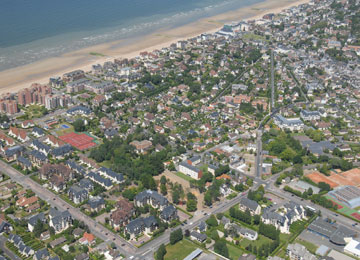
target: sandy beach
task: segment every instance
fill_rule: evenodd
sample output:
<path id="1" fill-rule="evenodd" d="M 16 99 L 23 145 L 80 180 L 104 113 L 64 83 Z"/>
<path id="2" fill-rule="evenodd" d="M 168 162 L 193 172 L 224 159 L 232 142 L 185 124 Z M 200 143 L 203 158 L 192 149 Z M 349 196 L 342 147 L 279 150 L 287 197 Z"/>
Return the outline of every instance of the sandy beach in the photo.
<path id="1" fill-rule="evenodd" d="M 123 41 L 112 42 L 94 46 L 69 53 L 56 57 L 50 58 L 33 63 L 0 72 L 0 94 L 11 92 L 16 92 L 21 89 L 30 86 L 33 82 L 42 83 L 47 83 L 50 77 L 59 76 L 67 72 L 77 69 L 82 69 L 86 71 L 91 70 L 91 65 L 111 60 L 112 62 L 116 58 L 131 58 L 136 56 L 143 51 L 151 51 L 156 49 L 160 49 L 180 40 L 184 40 L 193 37 L 202 33 L 212 33 L 217 31 L 225 24 L 233 21 L 250 20 L 261 18 L 265 13 L 278 13 L 289 7 L 309 2 L 309 0 L 267 0 L 264 2 L 215 16 L 202 19 L 184 26 L 171 29 L 163 29 L 146 36 L 132 40 L 130 44 Z M 104 54 L 104 56 L 96 56 L 89 54 L 92 52 Z"/>

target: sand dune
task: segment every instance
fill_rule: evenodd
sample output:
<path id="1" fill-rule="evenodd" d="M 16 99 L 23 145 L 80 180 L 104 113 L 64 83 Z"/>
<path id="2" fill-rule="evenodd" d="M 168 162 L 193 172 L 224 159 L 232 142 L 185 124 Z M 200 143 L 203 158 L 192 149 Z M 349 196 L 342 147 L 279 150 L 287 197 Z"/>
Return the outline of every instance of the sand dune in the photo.
<path id="1" fill-rule="evenodd" d="M 131 58 L 136 56 L 142 51 L 150 51 L 168 46 L 172 43 L 193 37 L 202 33 L 211 33 L 220 29 L 225 23 L 249 19 L 256 19 L 261 17 L 268 12 L 277 13 L 289 7 L 309 2 L 309 0 L 267 0 L 267 1 L 247 7 L 215 16 L 202 19 L 196 22 L 180 27 L 172 29 L 163 29 L 149 35 L 135 39 L 130 42 L 122 41 L 112 42 L 94 46 L 55 57 L 0 72 L 0 94 L 11 92 L 15 92 L 30 85 L 35 82 L 42 83 L 47 83 L 50 77 L 57 76 L 61 76 L 65 73 L 77 69 L 90 70 L 91 65 L 104 62 L 116 58 Z M 90 55 L 91 51 L 92 52 L 104 54 L 105 56 Z"/>

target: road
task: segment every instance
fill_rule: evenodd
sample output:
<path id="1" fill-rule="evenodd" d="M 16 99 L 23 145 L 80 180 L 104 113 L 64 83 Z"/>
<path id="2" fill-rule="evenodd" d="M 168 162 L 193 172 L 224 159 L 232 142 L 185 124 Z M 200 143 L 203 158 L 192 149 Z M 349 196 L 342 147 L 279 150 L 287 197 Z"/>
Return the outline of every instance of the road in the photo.
<path id="1" fill-rule="evenodd" d="M 4 253 L 7 256 L 11 259 L 14 260 L 21 260 L 21 258 L 20 258 L 16 255 L 10 250 L 6 247 L 6 244 L 7 238 L 1 235 L 0 236 L 0 248 Z"/>
<path id="2" fill-rule="evenodd" d="M 91 218 L 80 211 L 79 209 L 72 206 L 47 189 L 31 179 L 29 176 L 25 176 L 4 162 L 0 160 L 0 167 L 4 173 L 8 175 L 12 180 L 18 183 L 27 189 L 31 189 L 38 197 L 47 202 L 53 207 L 56 207 L 57 209 L 62 211 L 67 210 L 69 211 L 73 218 L 83 222 L 88 225 L 90 230 L 93 234 L 106 242 L 114 242 L 117 246 L 119 250 L 123 255 L 128 256 L 135 254 L 136 248 L 124 239 L 117 235 L 113 233 L 101 225 Z"/>
<path id="3" fill-rule="evenodd" d="M 271 50 L 271 110 L 272 112 L 275 108 L 275 99 L 274 95 L 275 97 L 274 82 L 274 52 L 275 51 Z"/>

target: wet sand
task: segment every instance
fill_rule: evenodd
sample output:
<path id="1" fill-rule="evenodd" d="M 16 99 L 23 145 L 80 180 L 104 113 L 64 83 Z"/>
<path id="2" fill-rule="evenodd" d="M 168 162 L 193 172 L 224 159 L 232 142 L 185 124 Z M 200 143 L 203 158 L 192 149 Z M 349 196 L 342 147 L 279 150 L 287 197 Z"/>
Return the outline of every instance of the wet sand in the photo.
<path id="1" fill-rule="evenodd" d="M 309 2 L 309 0 L 267 0 L 264 2 L 236 10 L 200 20 L 181 27 L 160 30 L 152 34 L 133 39 L 129 42 L 124 41 L 118 41 L 94 46 L 69 53 L 64 54 L 60 56 L 46 59 L 0 72 L 0 94 L 11 92 L 16 92 L 21 89 L 28 87 L 35 82 L 44 84 L 48 82 L 50 77 L 61 76 L 65 73 L 77 69 L 81 69 L 87 71 L 91 70 L 91 65 L 108 61 L 112 61 L 116 58 L 132 58 L 137 56 L 141 51 L 151 51 L 165 47 L 180 40 L 184 40 L 205 33 L 212 33 L 218 31 L 225 24 L 233 21 L 252 20 L 261 18 L 264 14 L 271 13 L 278 13 L 287 8 Z M 103 54 L 105 56 L 91 55 L 90 52 Z"/>

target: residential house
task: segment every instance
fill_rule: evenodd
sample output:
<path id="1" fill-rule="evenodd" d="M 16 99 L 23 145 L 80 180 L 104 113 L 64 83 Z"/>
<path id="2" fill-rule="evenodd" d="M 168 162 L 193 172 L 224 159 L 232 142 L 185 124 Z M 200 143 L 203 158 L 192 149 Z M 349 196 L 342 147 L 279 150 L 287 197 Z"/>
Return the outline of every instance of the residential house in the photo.
<path id="1" fill-rule="evenodd" d="M 239 205 L 240 210 L 244 211 L 249 210 L 252 216 L 255 215 L 259 215 L 261 212 L 261 208 L 257 202 L 249 199 L 245 197 L 241 198 Z"/>
<path id="2" fill-rule="evenodd" d="M 284 216 L 278 213 L 273 211 L 268 210 L 264 212 L 261 217 L 261 221 L 265 224 L 267 224 L 272 225 L 276 227 L 276 229 L 280 230 L 281 233 L 290 233 L 290 226 L 291 222 L 288 218 L 287 216 Z"/>
<path id="3" fill-rule="evenodd" d="M 305 121 L 320 120 L 321 116 L 319 111 L 315 111 L 301 110 L 300 115 L 301 118 Z"/>
<path id="4" fill-rule="evenodd" d="M 309 252 L 303 245 L 296 243 L 294 244 L 289 244 L 286 250 L 286 253 L 288 257 L 292 260 L 316 260 L 317 258 L 317 257 Z"/>
<path id="5" fill-rule="evenodd" d="M 16 138 L 20 141 L 22 142 L 26 142 L 30 140 L 30 138 L 28 136 L 26 131 L 25 130 L 14 127 L 10 127 L 9 133 L 8 134 L 12 137 Z"/>
<path id="6" fill-rule="evenodd" d="M 167 199 L 156 191 L 146 190 L 137 194 L 134 200 L 134 204 L 138 207 L 142 207 L 146 205 L 150 205 L 154 208 L 160 209 L 162 211 L 169 203 Z"/>
<path id="7" fill-rule="evenodd" d="M 45 247 L 44 249 L 38 250 L 34 255 L 33 259 L 36 260 L 50 260 L 50 255 L 47 249 Z"/>
<path id="8" fill-rule="evenodd" d="M 108 168 L 104 167 L 102 167 L 97 171 L 101 174 L 100 175 L 104 176 L 109 179 L 113 182 L 118 184 L 124 182 L 124 178 L 122 174 L 121 173 L 117 173 Z"/>
<path id="9" fill-rule="evenodd" d="M 66 189 L 66 183 L 63 176 L 62 176 L 55 174 L 51 176 L 49 180 L 50 188 L 57 192 L 60 192 Z"/>
<path id="10" fill-rule="evenodd" d="M 174 220 L 178 218 L 177 211 L 177 209 L 172 205 L 168 205 L 168 206 L 164 208 L 160 214 L 160 219 L 168 223 L 169 223 Z"/>
<path id="11" fill-rule="evenodd" d="M 192 231 L 190 234 L 190 237 L 192 240 L 196 240 L 197 242 L 204 243 L 206 241 L 207 237 L 207 235 L 205 234 L 200 233 L 196 231 Z"/>
<path id="12" fill-rule="evenodd" d="M 130 143 L 130 145 L 134 146 L 138 153 L 143 153 L 143 154 L 145 153 L 152 148 L 152 142 L 148 140 L 144 140 L 140 141 L 135 140 Z"/>
<path id="13" fill-rule="evenodd" d="M 88 199 L 89 193 L 88 195 L 88 191 L 76 185 L 74 185 L 70 187 L 67 193 L 69 197 L 69 199 L 73 201 L 75 204 L 79 204 L 83 202 Z"/>
<path id="14" fill-rule="evenodd" d="M 105 201 L 103 197 L 97 196 L 95 197 L 93 197 L 88 200 L 89 210 L 92 212 L 98 212 L 105 208 Z"/>
<path id="15" fill-rule="evenodd" d="M 15 161 L 19 156 L 22 156 L 25 150 L 26 149 L 22 146 L 17 145 L 12 147 L 7 147 L 1 148 L 2 152 L 3 152 L 3 156 L 6 161 L 9 162 Z"/>
<path id="16" fill-rule="evenodd" d="M 158 226 L 158 222 L 154 216 L 148 216 L 150 217 L 143 218 L 141 217 L 134 220 L 127 224 L 124 232 L 130 235 L 130 239 L 133 239 L 143 233 L 144 233 L 149 236 Z"/>
<path id="17" fill-rule="evenodd" d="M 48 157 L 43 153 L 39 151 L 35 150 L 34 150 L 30 152 L 29 157 L 30 160 L 32 164 L 36 167 L 40 167 L 45 164 L 48 163 Z"/>
<path id="18" fill-rule="evenodd" d="M 108 189 L 112 188 L 113 185 L 111 180 L 106 178 L 103 178 L 100 174 L 92 172 L 89 172 L 87 177 L 91 180 L 100 185 L 106 189 L 108 190 Z"/>
<path id="19" fill-rule="evenodd" d="M 50 209 L 49 218 L 50 218 L 49 222 L 49 226 L 54 228 L 56 234 L 59 233 L 60 233 L 70 227 L 72 223 L 72 217 L 68 210 L 61 212 L 54 208 L 52 208 Z"/>
<path id="20" fill-rule="evenodd" d="M 29 161 L 30 160 L 24 157 L 20 156 L 17 159 L 17 164 L 24 170 L 31 170 L 32 166 L 31 162 Z"/>

